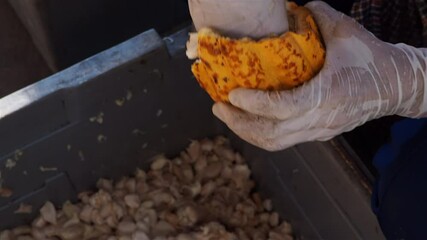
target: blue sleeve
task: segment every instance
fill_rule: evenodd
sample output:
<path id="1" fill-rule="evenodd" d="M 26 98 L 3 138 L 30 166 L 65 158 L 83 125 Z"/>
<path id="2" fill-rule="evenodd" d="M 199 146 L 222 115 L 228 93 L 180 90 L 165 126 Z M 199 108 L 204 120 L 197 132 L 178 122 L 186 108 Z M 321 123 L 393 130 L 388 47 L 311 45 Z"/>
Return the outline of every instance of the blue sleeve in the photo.
<path id="1" fill-rule="evenodd" d="M 412 240 L 423 239 L 427 239 L 427 119 L 414 120 L 406 119 L 397 123 L 392 127 L 391 134 L 391 142 L 382 147 L 378 152 L 374 160 L 374 164 L 380 175 L 377 181 L 372 198 L 372 204 L 373 210 L 377 216 L 382 229 L 387 239 L 407 239 Z"/>

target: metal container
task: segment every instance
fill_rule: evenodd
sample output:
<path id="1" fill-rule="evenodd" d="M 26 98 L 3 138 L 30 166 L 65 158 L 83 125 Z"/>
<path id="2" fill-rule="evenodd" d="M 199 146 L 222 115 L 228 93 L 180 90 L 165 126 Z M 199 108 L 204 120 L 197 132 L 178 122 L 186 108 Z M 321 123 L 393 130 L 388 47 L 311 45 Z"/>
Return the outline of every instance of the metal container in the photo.
<path id="1" fill-rule="evenodd" d="M 191 62 L 185 57 L 185 44 L 189 29 L 185 29 L 162 40 L 154 30 L 150 30 L 108 50 L 94 56 L 37 83 L 12 94 L 0 100 L 0 177 L 2 186 L 13 190 L 11 198 L 0 198 L 0 230 L 29 222 L 38 211 L 27 216 L 13 214 L 21 203 L 32 204 L 35 211 L 49 200 L 60 206 L 65 200 L 75 200 L 78 192 L 94 188 L 97 179 L 102 177 L 115 179 L 130 174 L 138 167 L 147 167 L 151 158 L 161 152 L 173 157 L 188 144 L 189 140 L 219 135 L 224 135 L 230 138 L 236 150 L 240 151 L 250 163 L 257 186 L 264 196 L 271 198 L 281 217 L 290 221 L 295 227 L 297 235 L 302 239 L 350 240 L 355 239 L 384 239 L 375 218 L 370 209 L 370 181 L 357 164 L 344 141 L 339 139 L 329 142 L 304 144 L 282 152 L 272 153 L 261 150 L 242 141 L 234 135 L 210 113 L 212 102 L 193 77 L 190 71 Z"/>

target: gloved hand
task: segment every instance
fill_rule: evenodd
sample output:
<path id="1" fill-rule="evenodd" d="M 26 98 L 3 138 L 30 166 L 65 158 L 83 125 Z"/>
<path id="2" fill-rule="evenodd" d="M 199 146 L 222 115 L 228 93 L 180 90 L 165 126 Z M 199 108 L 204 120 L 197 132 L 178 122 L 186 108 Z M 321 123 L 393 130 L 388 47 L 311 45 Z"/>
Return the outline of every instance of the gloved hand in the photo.
<path id="1" fill-rule="evenodd" d="M 344 132 L 349 131 L 373 119 L 396 114 L 407 117 L 415 117 L 427 116 L 427 92 L 425 91 L 427 78 L 427 50 L 414 48 L 403 44 L 393 45 L 379 40 L 355 21 L 322 2 L 312 2 L 306 5 L 313 13 L 318 24 L 326 45 L 327 53 L 325 66 L 316 77 L 304 85 L 290 91 L 271 92 L 243 89 L 238 89 L 231 92 L 229 98 L 232 105 L 221 103 L 214 104 L 213 113 L 223 121 L 237 134 L 245 140 L 255 145 L 270 151 L 281 150 L 300 143 L 317 140 L 326 141 Z"/>
<path id="2" fill-rule="evenodd" d="M 288 30 L 287 13 L 285 7 L 285 0 L 210 0 L 188 0 L 191 15 L 195 26 L 198 31 L 203 27 L 207 27 L 215 29 L 225 36 L 237 38 L 245 37 L 258 38 L 264 37 L 271 34 L 280 34 Z"/>

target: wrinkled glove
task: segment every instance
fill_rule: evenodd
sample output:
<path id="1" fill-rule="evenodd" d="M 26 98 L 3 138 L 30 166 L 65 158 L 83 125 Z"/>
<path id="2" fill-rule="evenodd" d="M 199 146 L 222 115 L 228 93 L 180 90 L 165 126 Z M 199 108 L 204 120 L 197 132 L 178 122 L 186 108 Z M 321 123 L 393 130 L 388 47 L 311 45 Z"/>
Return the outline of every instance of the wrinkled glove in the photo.
<path id="1" fill-rule="evenodd" d="M 257 38 L 261 38 L 271 34 L 280 34 L 288 30 L 287 12 L 285 6 L 285 0 L 188 0 L 191 15 L 195 26 L 197 30 L 206 27 L 212 28 L 219 32 L 225 36 L 237 38 L 246 37 Z"/>
<path id="2" fill-rule="evenodd" d="M 267 92 L 245 89 L 238 89 L 231 92 L 229 98 L 232 105 L 221 103 L 214 104 L 213 113 L 223 121 L 237 134 L 245 140 L 255 145 L 270 151 L 282 150 L 300 143 L 317 140 L 326 141 L 344 132 L 350 131 L 370 120 L 389 115 L 397 115 L 416 118 L 426 116 L 427 108 L 427 97 L 425 89 L 426 81 L 427 50 L 414 48 L 403 44 L 394 45 L 381 41 L 353 20 L 322 2 L 312 2 L 306 5 L 313 13 L 318 24 L 326 45 L 327 51 L 326 63 L 320 73 L 313 79 L 304 85 L 290 91 L 272 92 Z"/>

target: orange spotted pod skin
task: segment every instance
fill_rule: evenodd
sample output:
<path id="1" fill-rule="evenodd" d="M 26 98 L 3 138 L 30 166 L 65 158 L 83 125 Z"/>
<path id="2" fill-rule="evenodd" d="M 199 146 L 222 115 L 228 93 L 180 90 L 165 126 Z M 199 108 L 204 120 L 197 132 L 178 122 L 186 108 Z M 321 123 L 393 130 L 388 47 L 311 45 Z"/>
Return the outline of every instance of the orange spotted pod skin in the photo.
<path id="1" fill-rule="evenodd" d="M 214 101 L 228 102 L 228 93 L 235 88 L 245 88 L 271 91 L 291 89 L 313 78 L 320 70 L 324 64 L 326 53 L 320 34 L 309 9 L 292 4 L 288 4 L 290 31 L 282 35 L 269 37 L 258 40 L 253 40 L 248 38 L 236 39 L 225 37 L 208 28 L 201 29 L 198 33 L 198 60 L 192 65 L 192 71 L 202 88 L 206 90 Z"/>

